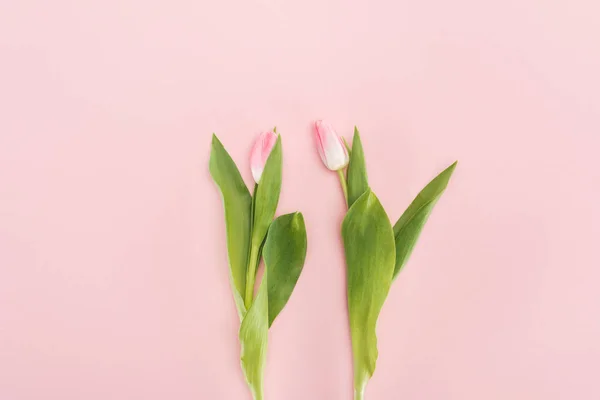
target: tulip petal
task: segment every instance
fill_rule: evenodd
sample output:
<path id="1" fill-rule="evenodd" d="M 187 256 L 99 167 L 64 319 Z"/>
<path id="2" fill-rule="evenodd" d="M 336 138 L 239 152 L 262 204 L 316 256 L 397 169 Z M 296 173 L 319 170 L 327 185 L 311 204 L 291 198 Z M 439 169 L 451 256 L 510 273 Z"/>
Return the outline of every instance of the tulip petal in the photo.
<path id="1" fill-rule="evenodd" d="M 276 143 L 278 135 L 274 132 L 265 132 L 260 134 L 255 143 L 251 151 L 250 160 L 251 169 L 253 177 L 256 183 L 259 183 L 261 177 L 267 160 Z"/>
<path id="2" fill-rule="evenodd" d="M 348 164 L 349 160 L 348 152 L 341 138 L 337 134 L 331 125 L 324 121 L 320 120 L 315 122 L 317 144 L 317 148 L 323 162 L 328 169 L 335 171 L 342 169 Z"/>

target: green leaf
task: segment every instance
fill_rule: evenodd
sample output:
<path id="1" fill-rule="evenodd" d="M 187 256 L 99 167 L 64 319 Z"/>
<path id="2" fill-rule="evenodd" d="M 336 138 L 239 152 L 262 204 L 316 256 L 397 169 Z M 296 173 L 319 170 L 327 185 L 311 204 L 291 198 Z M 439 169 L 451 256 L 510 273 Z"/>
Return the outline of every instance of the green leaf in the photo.
<path id="1" fill-rule="evenodd" d="M 394 269 L 395 255 L 395 248 L 393 231 L 388 216 L 374 193 L 370 189 L 357 199 L 346 215 L 342 225 L 342 232 L 347 268 L 348 303 L 354 365 L 354 381 L 357 398 L 362 398 L 366 384 L 374 372 L 378 355 L 376 331 L 376 325 L 379 314 L 390 289 Z"/>
<path id="2" fill-rule="evenodd" d="M 396 259 L 394 273 L 394 279 L 396 278 L 409 258 L 428 218 L 435 205 L 445 190 L 457 164 L 457 161 L 442 172 L 427 185 L 417 196 L 399 219 L 394 226 L 394 232 L 396 247 Z"/>
<path id="3" fill-rule="evenodd" d="M 269 275 L 268 295 L 269 299 L 269 325 L 270 327 L 277 316 L 285 306 L 291 295 L 302 271 L 306 255 L 307 245 L 306 231 L 303 217 L 300 212 L 280 216 L 271 224 L 263 250 L 263 256 Z"/>
<path id="4" fill-rule="evenodd" d="M 251 209 L 252 198 L 235 164 L 217 137 L 213 133 L 209 167 L 210 173 L 220 190 L 224 206 L 226 224 L 227 246 L 230 271 L 230 277 L 236 305 L 240 319 L 245 314 L 245 308 L 243 302 L 246 280 L 246 266 L 250 241 Z"/>
<path id="5" fill-rule="evenodd" d="M 364 153 L 358 129 L 355 126 L 354 136 L 352 144 L 352 150 L 350 154 L 350 158 L 347 175 L 348 185 L 348 207 L 351 207 L 358 198 L 369 189 Z"/>
<path id="6" fill-rule="evenodd" d="M 278 136 L 276 143 L 268 158 L 259 183 L 256 189 L 252 241 L 253 244 L 262 244 L 271 223 L 275 214 L 280 194 L 282 179 L 282 154 L 281 137 Z"/>
<path id="7" fill-rule="evenodd" d="M 347 150 L 349 155 L 351 155 L 351 151 L 352 151 L 350 146 L 348 144 L 345 137 L 342 137 L 342 140 L 346 149 Z M 357 130 L 356 126 L 355 129 L 356 130 Z"/>
<path id="8" fill-rule="evenodd" d="M 260 257 L 260 252 L 270 225 L 273 220 L 276 210 L 280 194 L 282 177 L 282 154 L 281 137 L 278 136 L 276 143 L 267 160 L 260 181 L 255 189 L 253 214 L 252 235 L 250 253 L 248 263 L 245 298 L 245 305 L 248 309 L 252 301 L 256 272 Z"/>
<path id="9" fill-rule="evenodd" d="M 268 273 L 265 271 L 257 296 L 243 319 L 239 333 L 239 338 L 241 346 L 241 365 L 248 385 L 252 393 L 254 400 L 263 400 L 263 383 L 264 369 L 266 362 L 269 320 L 268 313 Z"/>

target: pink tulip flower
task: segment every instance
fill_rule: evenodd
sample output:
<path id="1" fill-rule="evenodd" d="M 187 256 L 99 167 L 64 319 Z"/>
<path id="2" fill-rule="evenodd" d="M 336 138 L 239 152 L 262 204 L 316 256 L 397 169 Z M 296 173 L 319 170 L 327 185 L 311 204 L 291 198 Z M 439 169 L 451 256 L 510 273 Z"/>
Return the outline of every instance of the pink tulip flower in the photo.
<path id="1" fill-rule="evenodd" d="M 332 171 L 336 171 L 342 169 L 348 165 L 349 161 L 349 154 L 341 138 L 337 134 L 331 125 L 324 121 L 320 120 L 315 122 L 317 147 L 322 160 L 326 167 Z"/>
<path id="2" fill-rule="evenodd" d="M 267 160 L 276 143 L 278 135 L 274 132 L 264 132 L 258 137 L 251 151 L 250 162 L 252 174 L 255 181 L 258 185 Z"/>

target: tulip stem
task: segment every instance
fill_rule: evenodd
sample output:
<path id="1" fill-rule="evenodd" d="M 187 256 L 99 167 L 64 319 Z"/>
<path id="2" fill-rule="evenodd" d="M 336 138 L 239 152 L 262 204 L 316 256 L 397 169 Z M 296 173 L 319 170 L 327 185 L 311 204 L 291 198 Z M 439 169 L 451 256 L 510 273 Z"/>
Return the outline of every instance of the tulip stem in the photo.
<path id="1" fill-rule="evenodd" d="M 341 169 L 337 171 L 339 177 L 343 192 L 347 207 L 348 205 L 348 191 L 346 179 L 343 169 Z"/>
<path id="2" fill-rule="evenodd" d="M 256 273 L 258 256 L 258 246 L 255 246 L 252 239 L 253 238 L 254 218 L 256 194 L 258 188 L 258 184 L 255 184 L 251 204 L 250 227 L 249 238 L 250 236 L 250 247 L 248 250 L 248 257 L 246 267 L 246 284 L 244 296 L 244 303 L 246 310 L 249 310 L 253 300 Z"/>
<path id="3" fill-rule="evenodd" d="M 244 301 L 244 305 L 248 311 L 253 302 L 254 290 L 257 269 L 258 265 L 259 257 L 259 248 L 253 245 L 251 247 L 248 265 L 246 279 L 246 287 Z"/>

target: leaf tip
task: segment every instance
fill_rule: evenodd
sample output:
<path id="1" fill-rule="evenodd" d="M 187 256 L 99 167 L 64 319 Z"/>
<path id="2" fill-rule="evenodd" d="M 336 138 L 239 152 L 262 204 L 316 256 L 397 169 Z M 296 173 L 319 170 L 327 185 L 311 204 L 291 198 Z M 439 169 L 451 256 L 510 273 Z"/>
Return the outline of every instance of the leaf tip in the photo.
<path id="1" fill-rule="evenodd" d="M 212 134 L 212 138 L 211 142 L 212 146 L 219 145 L 223 146 L 222 145 L 220 141 L 214 132 Z"/>
<path id="2" fill-rule="evenodd" d="M 457 160 L 448 167 L 447 166 L 446 170 L 443 172 L 449 175 L 448 176 L 452 175 L 458 163 L 458 160 Z"/>
<path id="3" fill-rule="evenodd" d="M 351 148 L 348 143 L 345 137 L 342 136 L 342 140 L 346 149 L 347 150 L 350 155 L 351 153 Z"/>
<path id="4" fill-rule="evenodd" d="M 304 218 L 302 213 L 297 211 L 293 213 L 292 220 L 294 226 L 298 227 L 302 225 L 304 225 Z"/>

